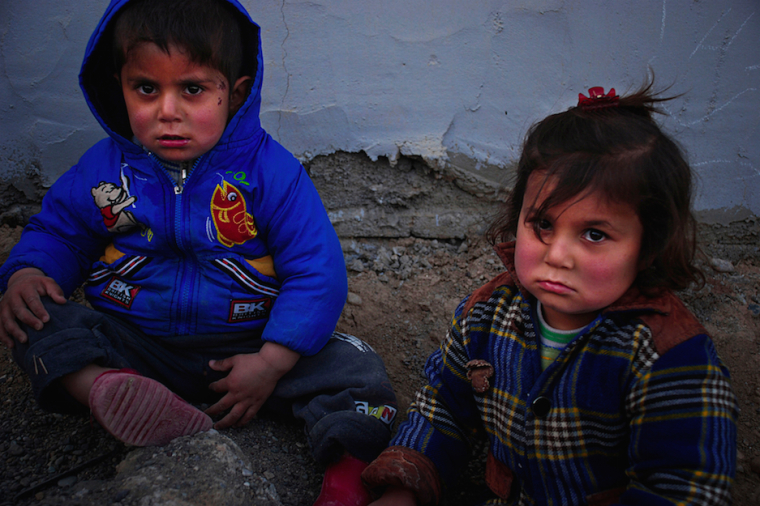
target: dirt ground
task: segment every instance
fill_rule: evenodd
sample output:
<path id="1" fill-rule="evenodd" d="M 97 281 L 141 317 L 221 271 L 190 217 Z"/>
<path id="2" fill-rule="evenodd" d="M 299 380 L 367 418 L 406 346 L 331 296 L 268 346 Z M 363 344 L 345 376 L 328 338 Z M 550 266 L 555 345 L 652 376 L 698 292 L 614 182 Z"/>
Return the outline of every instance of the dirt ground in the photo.
<path id="1" fill-rule="evenodd" d="M 381 241 L 343 242 L 349 272 L 349 299 L 338 326 L 339 330 L 351 333 L 369 342 L 384 359 L 399 400 L 401 415 L 408 406 L 415 392 L 423 383 L 423 365 L 427 357 L 440 343 L 454 308 L 463 297 L 501 271 L 500 262 L 489 245 L 478 239 L 445 243 L 416 239 Z M 734 490 L 734 504 L 741 506 L 760 504 L 760 343 L 760 255 L 756 244 L 728 252 L 712 243 L 704 246 L 706 257 L 702 262 L 708 282 L 700 291 L 686 291 L 680 295 L 714 337 L 719 353 L 731 371 L 734 389 L 742 410 L 739 423 L 739 469 Z M 16 390 L 26 388 L 24 380 L 9 362 L 7 349 L 0 351 L 0 393 L 5 413 Z M 17 239 L 20 230 L 0 226 L 0 263 Z M 6 428 L 3 424 L 2 431 L 17 434 L 19 428 Z M 8 443 L 0 443 L 0 450 L 9 451 Z"/>

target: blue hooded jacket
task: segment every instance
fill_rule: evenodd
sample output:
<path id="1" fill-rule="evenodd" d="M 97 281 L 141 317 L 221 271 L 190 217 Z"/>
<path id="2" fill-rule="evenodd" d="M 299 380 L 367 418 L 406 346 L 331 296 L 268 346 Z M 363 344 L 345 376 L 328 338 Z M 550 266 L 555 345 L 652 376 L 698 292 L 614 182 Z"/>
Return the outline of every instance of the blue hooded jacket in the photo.
<path id="1" fill-rule="evenodd" d="M 319 352 L 333 331 L 347 296 L 346 270 L 339 242 L 317 192 L 301 164 L 262 129 L 259 117 L 263 71 L 260 30 L 237 1 L 230 1 L 251 28 L 243 33 L 244 57 L 243 74 L 253 76 L 252 91 L 227 126 L 217 145 L 198 159 L 181 186 L 176 183 L 154 156 L 132 141 L 121 88 L 114 77 L 110 22 L 128 0 L 112 0 L 88 44 L 79 80 L 89 107 L 109 136 L 88 150 L 78 163 L 57 180 L 45 196 L 41 213 L 33 217 L 0 273 L 0 289 L 5 290 L 11 274 L 24 267 L 36 267 L 57 281 L 67 297 L 86 280 L 85 295 L 95 309 L 120 317 L 152 336 L 169 336 L 250 331 L 253 336 L 278 343 L 307 356 Z"/>

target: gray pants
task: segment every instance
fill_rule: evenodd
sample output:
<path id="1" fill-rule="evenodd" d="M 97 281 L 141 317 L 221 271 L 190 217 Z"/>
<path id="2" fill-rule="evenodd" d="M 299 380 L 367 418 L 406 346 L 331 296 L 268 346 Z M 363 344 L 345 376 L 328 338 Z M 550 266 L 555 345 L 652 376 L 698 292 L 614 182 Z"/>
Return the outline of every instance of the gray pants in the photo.
<path id="1" fill-rule="evenodd" d="M 146 335 L 120 319 L 71 302 L 61 306 L 46 298 L 44 302 L 51 318 L 41 331 L 25 327 L 29 340 L 12 348 L 14 358 L 30 378 L 34 394 L 40 406 L 49 411 L 71 413 L 87 409 L 67 393 L 58 379 L 91 364 L 114 368 L 131 368 L 160 382 L 188 401 L 196 403 L 212 403 L 222 397 L 208 388 L 209 384 L 226 376 L 227 372 L 217 372 L 208 367 L 209 360 L 218 360 L 238 354 L 257 353 L 265 342 L 247 333 L 157 337 Z M 290 414 L 303 421 L 316 460 L 324 464 L 334 460 L 345 450 L 363 461 L 371 461 L 385 448 L 389 440 L 397 403 L 382 360 L 367 344 L 352 336 L 335 332 L 324 348 L 314 356 L 300 358 L 295 367 L 281 379 L 263 409 Z"/>

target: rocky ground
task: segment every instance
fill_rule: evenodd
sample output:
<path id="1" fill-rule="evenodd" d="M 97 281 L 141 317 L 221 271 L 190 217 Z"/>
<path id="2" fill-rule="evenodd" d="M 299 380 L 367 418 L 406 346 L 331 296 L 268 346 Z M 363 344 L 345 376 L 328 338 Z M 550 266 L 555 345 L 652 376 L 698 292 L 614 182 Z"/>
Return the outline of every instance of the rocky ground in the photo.
<path id="1" fill-rule="evenodd" d="M 192 472 L 200 450 L 183 447 L 141 450 L 125 448 L 86 418 L 43 413 L 35 406 L 26 380 L 5 349 L 0 350 L 0 505 L 107 504 L 131 505 L 168 504 L 241 504 L 201 495 L 198 490 L 208 490 L 209 473 L 198 479 Z M 416 239 L 344 242 L 351 292 L 338 329 L 364 338 L 383 356 L 403 411 L 423 381 L 422 368 L 425 358 L 435 349 L 445 333 L 446 324 L 458 301 L 498 272 L 501 265 L 489 246 L 478 240 L 442 242 Z M 703 264 L 709 281 L 701 290 L 683 292 L 682 297 L 715 338 L 718 350 L 732 372 L 733 385 L 742 409 L 739 425 L 739 469 L 734 491 L 735 505 L 760 505 L 760 304 L 760 253 L 757 241 L 733 246 L 708 233 Z M 220 462 L 225 459 L 237 477 L 224 482 L 230 499 L 236 497 L 260 506 L 310 506 L 318 493 L 323 470 L 313 462 L 300 427 L 293 422 L 261 416 L 245 428 L 227 430 L 204 443 Z M 449 505 L 471 505 L 480 484 L 481 463 L 476 459 L 446 500 Z M 166 483 L 172 497 L 144 497 L 135 483 L 166 478 L 172 465 L 188 470 Z M 0 227 L 0 263 L 17 239 L 20 228 Z M 143 469 L 142 477 L 131 477 L 132 489 L 124 486 L 126 472 Z M 229 437 L 235 444 L 227 445 L 223 436 Z"/>

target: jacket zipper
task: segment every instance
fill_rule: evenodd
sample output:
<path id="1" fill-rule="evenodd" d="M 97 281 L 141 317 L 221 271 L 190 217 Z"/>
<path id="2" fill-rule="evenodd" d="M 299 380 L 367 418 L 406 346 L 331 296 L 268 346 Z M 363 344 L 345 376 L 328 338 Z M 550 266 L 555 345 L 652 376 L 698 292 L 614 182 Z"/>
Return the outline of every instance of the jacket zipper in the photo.
<path id="1" fill-rule="evenodd" d="M 188 333 L 190 322 L 192 295 L 192 290 L 196 273 L 194 262 L 182 262 L 181 279 L 178 287 L 180 298 L 173 320 L 169 325 L 174 328 L 174 335 L 183 335 Z M 173 231 L 175 248 L 185 257 L 191 252 L 184 246 L 182 224 L 182 197 L 186 181 L 201 161 L 203 157 L 199 157 L 195 161 L 189 171 L 185 168 L 181 169 L 180 180 L 175 182 L 174 189 L 175 198 Z M 153 153 L 149 152 L 149 156 L 172 181 L 175 181 Z"/>

